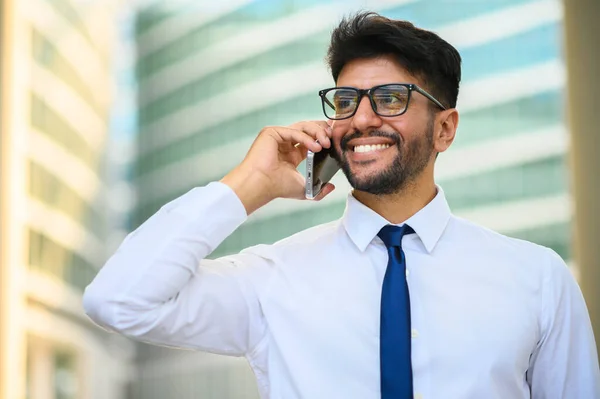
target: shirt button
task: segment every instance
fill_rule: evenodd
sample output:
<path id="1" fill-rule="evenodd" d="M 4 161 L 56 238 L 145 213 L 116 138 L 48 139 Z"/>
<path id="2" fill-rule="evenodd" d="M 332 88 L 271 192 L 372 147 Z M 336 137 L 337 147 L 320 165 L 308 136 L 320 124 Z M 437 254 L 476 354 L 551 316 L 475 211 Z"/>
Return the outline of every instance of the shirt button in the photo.
<path id="1" fill-rule="evenodd" d="M 411 333 L 412 338 L 418 338 L 419 334 L 417 330 L 415 329 L 413 329 L 412 328 Z"/>
<path id="2" fill-rule="evenodd" d="M 414 399 L 423 399 L 423 395 L 419 393 L 416 393 L 414 397 Z"/>
<path id="3" fill-rule="evenodd" d="M 407 270 L 405 272 L 407 277 L 408 277 L 410 273 L 409 269 L 405 269 Z"/>

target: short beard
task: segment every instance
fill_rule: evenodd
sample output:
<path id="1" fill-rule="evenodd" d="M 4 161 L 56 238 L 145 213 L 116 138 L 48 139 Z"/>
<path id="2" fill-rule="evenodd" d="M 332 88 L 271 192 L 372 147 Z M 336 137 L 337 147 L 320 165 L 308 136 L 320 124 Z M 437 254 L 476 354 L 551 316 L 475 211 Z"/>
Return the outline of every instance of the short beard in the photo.
<path id="1" fill-rule="evenodd" d="M 363 136 L 362 132 L 355 132 L 341 139 L 341 154 L 335 151 L 336 158 L 342 170 L 352 187 L 357 190 L 380 196 L 397 193 L 403 190 L 421 174 L 428 164 L 433 152 L 433 138 L 434 118 L 430 118 L 424 135 L 407 143 L 402 141 L 400 135 L 379 131 L 370 132 L 369 137 L 383 137 L 393 140 L 399 152 L 390 166 L 377 174 L 359 180 L 351 171 L 346 155 L 349 141 Z"/>

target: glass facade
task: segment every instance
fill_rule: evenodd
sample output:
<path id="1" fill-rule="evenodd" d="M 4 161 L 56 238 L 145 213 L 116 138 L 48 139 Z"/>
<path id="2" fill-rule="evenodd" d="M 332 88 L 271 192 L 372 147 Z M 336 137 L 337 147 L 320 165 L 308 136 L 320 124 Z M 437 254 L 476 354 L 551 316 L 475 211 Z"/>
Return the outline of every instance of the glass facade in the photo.
<path id="1" fill-rule="evenodd" d="M 53 212 L 60 213 L 79 226 L 96 240 L 101 241 L 105 238 L 104 219 L 106 210 L 98 199 L 87 196 L 71 186 L 61 175 L 44 167 L 37 159 L 30 159 L 28 163 L 29 181 L 29 196 L 44 205 Z M 68 103 L 50 103 L 44 99 L 44 90 L 39 88 L 30 92 L 30 124 L 36 134 L 41 135 L 74 158 L 77 163 L 94 175 L 101 182 L 103 178 L 103 146 L 98 147 L 91 143 L 85 132 L 77 129 L 69 120 L 76 117 Z M 66 248 L 55 239 L 42 232 L 36 230 L 34 226 L 30 226 L 28 235 L 30 240 L 29 263 L 30 267 L 58 278 L 78 290 L 83 290 L 95 275 L 104 259 L 86 260 L 78 248 Z M 31 54 L 33 65 L 46 71 L 70 92 L 75 99 L 97 117 L 102 119 L 108 112 L 107 106 L 101 107 L 98 97 L 93 93 L 94 89 L 84 78 L 55 39 L 46 35 L 33 25 L 31 29 Z M 68 1 L 54 0 L 48 2 L 55 12 L 62 16 L 73 25 L 69 27 L 89 40 L 88 32 L 76 10 Z M 92 50 L 96 47 L 93 42 L 87 42 Z"/>
<path id="2" fill-rule="evenodd" d="M 90 283 L 95 276 L 98 270 L 98 266 L 93 264 L 75 252 L 68 249 L 56 242 L 45 234 L 29 228 L 29 257 L 28 262 L 30 268 L 49 274 L 74 288 L 83 291 L 86 286 Z"/>
<path id="3" fill-rule="evenodd" d="M 55 399 L 75 399 L 82 394 L 78 389 L 79 381 L 77 374 L 77 362 L 76 355 L 67 351 L 59 351 L 54 354 L 54 365 L 55 373 L 54 377 Z"/>
<path id="4" fill-rule="evenodd" d="M 102 112 L 101 108 L 98 104 L 92 93 L 92 89 L 83 80 L 79 75 L 74 66 L 65 57 L 52 41 L 34 28 L 32 31 L 32 49 L 34 58 L 38 63 L 46 68 L 77 92 L 79 96 L 85 99 L 86 103 L 95 108 L 98 112 Z"/>
<path id="5" fill-rule="evenodd" d="M 55 345 L 51 342 L 43 340 L 37 337 L 29 337 L 27 351 L 27 364 L 26 399 L 44 398 L 63 399 L 77 399 L 85 396 L 81 384 L 81 359 L 75 349 L 64 345 Z"/>

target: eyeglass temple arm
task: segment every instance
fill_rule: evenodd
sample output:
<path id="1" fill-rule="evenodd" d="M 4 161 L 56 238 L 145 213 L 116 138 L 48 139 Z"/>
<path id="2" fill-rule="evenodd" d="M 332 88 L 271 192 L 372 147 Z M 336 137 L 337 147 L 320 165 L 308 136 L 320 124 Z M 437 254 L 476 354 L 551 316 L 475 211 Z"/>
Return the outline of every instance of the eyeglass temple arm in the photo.
<path id="1" fill-rule="evenodd" d="M 444 110 L 448 109 L 443 105 L 436 99 L 434 97 L 424 90 L 417 86 L 414 86 L 416 91 L 423 95 L 433 102 L 443 110 Z"/>
<path id="2" fill-rule="evenodd" d="M 322 95 L 322 98 L 331 108 L 335 110 L 335 106 L 329 101 L 325 95 Z"/>

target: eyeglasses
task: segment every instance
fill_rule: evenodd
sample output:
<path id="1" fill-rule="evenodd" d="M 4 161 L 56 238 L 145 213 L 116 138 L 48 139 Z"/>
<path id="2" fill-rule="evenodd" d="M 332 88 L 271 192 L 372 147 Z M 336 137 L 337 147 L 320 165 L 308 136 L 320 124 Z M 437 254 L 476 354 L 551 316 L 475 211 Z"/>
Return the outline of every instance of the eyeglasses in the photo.
<path id="1" fill-rule="evenodd" d="M 396 83 L 376 86 L 369 89 L 359 89 L 351 87 L 338 87 L 326 89 L 319 91 L 319 95 L 322 101 L 323 112 L 328 119 L 335 120 L 340 120 L 350 118 L 355 115 L 359 104 L 364 95 L 368 96 L 373 110 L 377 115 L 387 117 L 399 116 L 406 112 L 411 97 L 411 93 L 415 91 L 423 95 L 443 110 L 447 110 L 437 99 L 415 84 Z"/>

